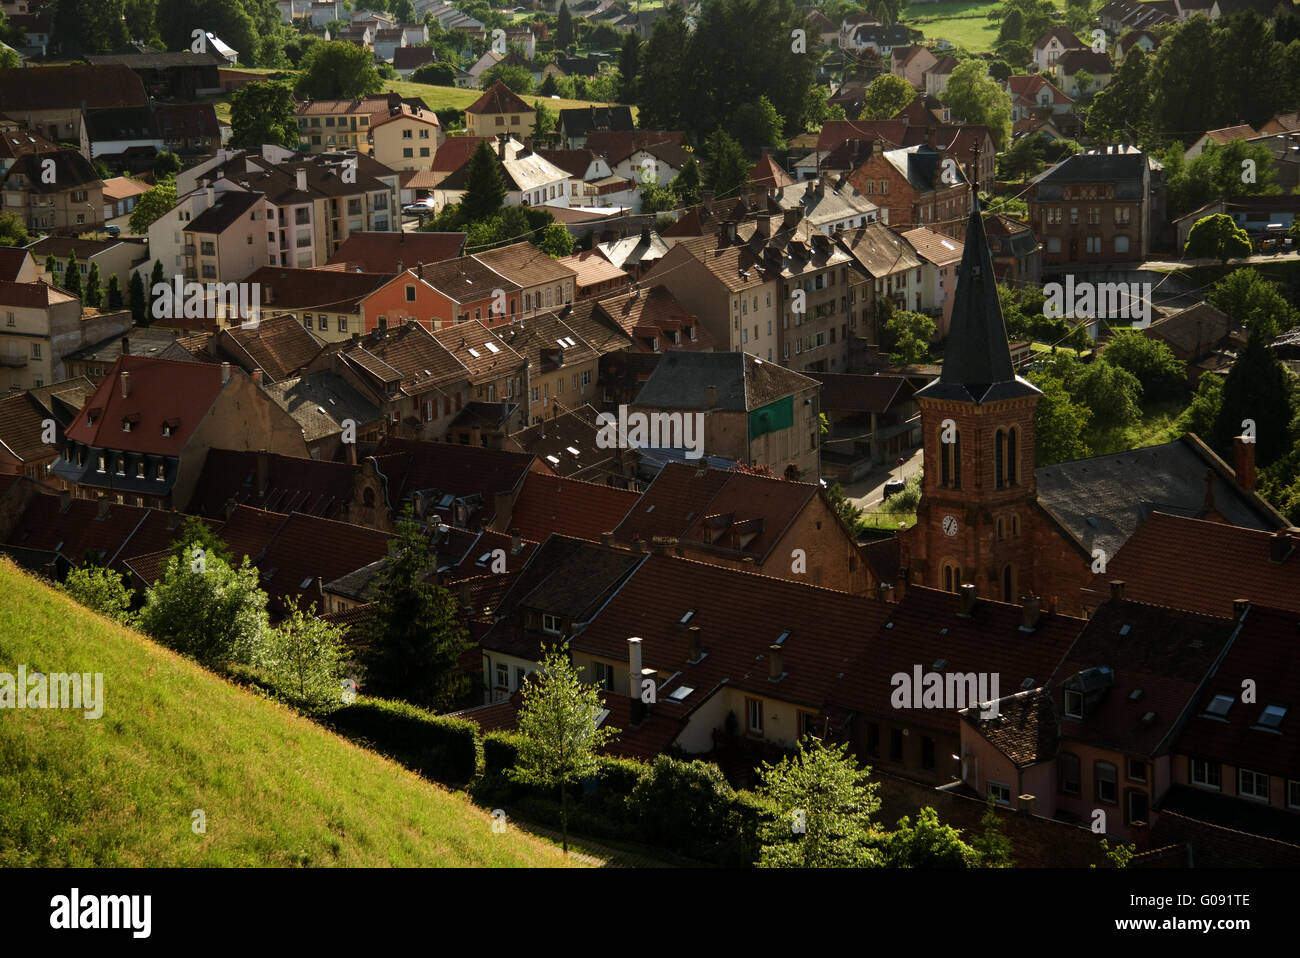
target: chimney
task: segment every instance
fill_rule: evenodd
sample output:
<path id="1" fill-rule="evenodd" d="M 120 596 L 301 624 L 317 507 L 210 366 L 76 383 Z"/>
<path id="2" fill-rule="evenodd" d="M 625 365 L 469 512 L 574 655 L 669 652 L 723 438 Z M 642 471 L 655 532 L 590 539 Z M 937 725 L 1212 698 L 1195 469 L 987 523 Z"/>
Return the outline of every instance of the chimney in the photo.
<path id="1" fill-rule="evenodd" d="M 1293 550 L 1294 547 L 1286 530 L 1276 530 L 1270 540 L 1270 560 L 1274 563 L 1283 563 Z"/>
<path id="2" fill-rule="evenodd" d="M 896 583 L 895 584 L 895 596 L 899 601 L 906 595 L 908 586 L 910 583 L 910 567 L 903 566 L 899 569 Z"/>
<path id="3" fill-rule="evenodd" d="M 296 182 L 296 189 L 301 192 L 306 192 L 307 188 L 307 171 L 303 168 L 299 168 L 295 170 Z"/>
<path id="4" fill-rule="evenodd" d="M 1249 607 L 1249 600 L 1244 598 L 1237 598 L 1233 600 L 1233 611 L 1234 619 L 1240 620 Z"/>
<path id="5" fill-rule="evenodd" d="M 633 542 L 633 552 L 636 554 L 646 554 L 650 551 L 645 539 L 639 538 Z"/>
<path id="6" fill-rule="evenodd" d="M 130 355 L 130 344 L 128 335 L 121 338 L 121 351 L 123 356 Z"/>
<path id="7" fill-rule="evenodd" d="M 961 608 L 959 615 L 969 617 L 972 613 L 975 607 L 977 599 L 977 590 L 975 585 L 971 583 L 962 583 L 960 586 Z"/>
<path id="8" fill-rule="evenodd" d="M 933 149 L 937 149 L 937 129 L 933 126 L 928 126 L 926 130 L 926 143 L 929 148 Z"/>
<path id="9" fill-rule="evenodd" d="M 382 315 L 378 317 L 378 330 L 381 334 L 381 338 L 387 333 L 387 317 Z"/>
<path id="10" fill-rule="evenodd" d="M 506 157 L 506 142 L 507 138 L 506 134 L 498 134 L 498 155 L 499 159 L 504 160 Z"/>
<path id="11" fill-rule="evenodd" d="M 655 537 L 652 541 L 652 551 L 657 554 L 662 555 L 672 555 L 677 547 L 677 539 L 670 537 Z"/>
<path id="12" fill-rule="evenodd" d="M 628 682 L 629 680 L 628 692 L 631 702 L 631 708 L 632 724 L 638 724 L 644 715 L 644 704 L 641 700 L 642 660 L 642 639 L 638 637 L 630 637 L 628 641 L 629 663 Z"/>
<path id="13" fill-rule="evenodd" d="M 122 398 L 125 399 L 130 397 L 131 387 L 130 372 L 125 370 L 119 374 Z"/>
<path id="14" fill-rule="evenodd" d="M 603 532 L 601 535 L 601 543 L 603 546 L 610 547 L 614 546 L 615 542 L 615 534 L 612 532 Z"/>
<path id="15" fill-rule="evenodd" d="M 357 463 L 356 443 L 346 443 L 346 463 L 356 467 Z"/>
<path id="16" fill-rule="evenodd" d="M 229 521 L 238 507 L 237 501 L 232 497 L 228 498 L 224 506 L 224 516 L 227 521 Z"/>
<path id="17" fill-rule="evenodd" d="M 516 555 L 522 550 L 522 534 L 517 528 L 510 531 L 511 537 L 511 554 Z"/>
<path id="18" fill-rule="evenodd" d="M 458 582 L 458 599 L 461 610 L 468 614 L 470 610 L 470 582 L 466 579 Z"/>
<path id="19" fill-rule="evenodd" d="M 269 455 L 266 449 L 262 449 L 257 452 L 256 456 L 258 491 L 259 498 L 265 497 L 268 488 L 269 472 Z"/>
<path id="20" fill-rule="evenodd" d="M 1124 580 L 1111 580 L 1110 585 L 1111 601 L 1122 601 L 1124 597 L 1124 590 L 1125 584 Z"/>
<path id="21" fill-rule="evenodd" d="M 1036 596 L 1029 596 L 1022 599 L 1022 630 L 1029 631 L 1036 629 L 1041 615 L 1041 599 Z"/>
<path id="22" fill-rule="evenodd" d="M 777 644 L 772 644 L 769 648 L 770 655 L 769 660 L 770 666 L 769 681 L 779 681 L 783 674 L 783 651 L 781 646 Z"/>
<path id="23" fill-rule="evenodd" d="M 706 388 L 706 395 L 709 409 L 714 409 L 717 405 L 717 386 L 713 384 L 709 384 Z"/>
<path id="24" fill-rule="evenodd" d="M 1255 444 L 1242 436 L 1236 436 L 1234 440 L 1234 468 L 1237 482 L 1245 489 L 1249 491 L 1255 491 L 1256 484 Z"/>
<path id="25" fill-rule="evenodd" d="M 253 370 L 252 374 L 252 379 L 255 385 L 261 386 L 263 381 L 263 371 L 260 367 Z"/>
<path id="26" fill-rule="evenodd" d="M 60 513 L 66 513 L 70 509 L 72 497 L 70 490 L 64 489 L 59 492 L 60 504 Z"/>
<path id="27" fill-rule="evenodd" d="M 702 647 L 702 628 L 699 626 L 690 626 L 688 630 L 690 649 L 688 660 L 692 664 L 697 663 L 703 658 Z"/>
<path id="28" fill-rule="evenodd" d="M 109 501 L 107 495 L 100 493 L 97 498 L 97 519 L 107 519 L 109 512 Z"/>
<path id="29" fill-rule="evenodd" d="M 1033 794 L 1023 794 L 1018 796 L 1017 803 L 1017 813 L 1026 816 L 1032 815 L 1032 809 L 1035 798 Z"/>
<path id="30" fill-rule="evenodd" d="M 207 186 L 205 191 L 206 195 L 206 208 L 212 208 L 215 204 L 215 191 L 213 186 Z"/>
<path id="31" fill-rule="evenodd" d="M 231 364 L 228 362 L 223 362 L 221 366 L 221 380 L 223 384 L 227 383 L 230 379 L 231 375 Z"/>

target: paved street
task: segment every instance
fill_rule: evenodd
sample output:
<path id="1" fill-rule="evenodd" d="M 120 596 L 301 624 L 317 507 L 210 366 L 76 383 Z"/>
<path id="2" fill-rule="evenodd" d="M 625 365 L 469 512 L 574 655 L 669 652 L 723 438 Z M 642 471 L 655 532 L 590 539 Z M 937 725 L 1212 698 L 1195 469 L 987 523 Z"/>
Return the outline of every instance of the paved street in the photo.
<path id="1" fill-rule="evenodd" d="M 923 458 L 921 449 L 917 448 L 908 453 L 901 469 L 892 463 L 889 468 L 877 467 L 865 477 L 845 487 L 845 493 L 854 504 L 865 509 L 874 509 L 883 499 L 883 486 L 891 478 L 901 477 L 907 479 L 914 475 L 920 470 Z"/>

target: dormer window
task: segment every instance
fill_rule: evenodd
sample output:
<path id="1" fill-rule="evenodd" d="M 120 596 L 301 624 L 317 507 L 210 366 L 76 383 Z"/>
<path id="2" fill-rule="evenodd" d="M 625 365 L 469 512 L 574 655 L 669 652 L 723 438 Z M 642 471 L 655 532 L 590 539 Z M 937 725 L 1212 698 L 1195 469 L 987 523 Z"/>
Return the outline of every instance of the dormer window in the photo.
<path id="1" fill-rule="evenodd" d="M 179 424 L 179 420 L 173 418 L 163 422 L 162 427 L 162 435 L 165 439 L 173 436 Z"/>
<path id="2" fill-rule="evenodd" d="M 1255 727 L 1260 729 L 1277 732 L 1287 712 L 1285 707 L 1274 705 L 1270 705 L 1266 706 Z"/>
<path id="3" fill-rule="evenodd" d="M 102 454 L 98 456 L 97 472 L 102 474 L 106 472 L 106 456 Z"/>
<path id="4" fill-rule="evenodd" d="M 1083 696 L 1081 692 L 1068 689 L 1064 691 L 1064 713 L 1066 718 L 1082 719 L 1083 715 Z"/>
<path id="5" fill-rule="evenodd" d="M 563 630 L 563 620 L 558 616 L 547 613 L 543 613 L 542 618 L 542 631 L 549 634 L 560 635 Z"/>
<path id="6" fill-rule="evenodd" d="M 124 454 L 118 456 L 116 474 L 120 476 L 125 476 L 125 464 L 126 458 Z"/>
<path id="7" fill-rule="evenodd" d="M 158 481 L 165 481 L 165 468 L 164 464 L 160 462 L 157 466 L 155 479 Z"/>
<path id="8" fill-rule="evenodd" d="M 1234 701 L 1232 696 L 1221 694 L 1217 694 L 1207 706 L 1205 712 L 1205 716 L 1214 718 L 1226 721 L 1226 717 Z"/>
<path id="9" fill-rule="evenodd" d="M 137 464 L 136 479 L 146 479 L 145 470 L 145 464 L 142 458 Z"/>

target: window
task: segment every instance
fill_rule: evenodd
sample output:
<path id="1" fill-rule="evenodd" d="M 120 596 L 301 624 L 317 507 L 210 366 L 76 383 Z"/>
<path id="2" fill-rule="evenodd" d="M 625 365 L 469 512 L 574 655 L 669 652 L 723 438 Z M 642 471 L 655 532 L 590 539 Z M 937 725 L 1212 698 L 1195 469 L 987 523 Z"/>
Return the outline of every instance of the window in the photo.
<path id="1" fill-rule="evenodd" d="M 413 158 L 414 153 L 412 148 L 404 148 L 402 152 L 403 158 Z"/>
<path id="2" fill-rule="evenodd" d="M 97 467 L 97 472 L 102 473 L 106 473 L 106 457 L 102 454 L 98 456 Z"/>
<path id="3" fill-rule="evenodd" d="M 1101 220 L 1101 212 L 1100 208 L 1094 207 L 1088 207 L 1088 225 L 1099 225 Z"/>
<path id="4" fill-rule="evenodd" d="M 923 736 L 921 740 L 921 768 L 928 770 L 934 770 L 936 766 L 936 758 L 935 743 L 933 738 L 928 736 Z"/>
<path id="5" fill-rule="evenodd" d="M 1096 797 L 1098 801 L 1108 804 L 1117 804 L 1116 768 L 1112 763 L 1099 761 L 1094 763 L 1094 774 L 1096 782 Z"/>
<path id="6" fill-rule="evenodd" d="M 498 662 L 496 666 L 496 686 L 500 688 L 509 689 L 509 666 L 505 663 Z"/>
<path id="7" fill-rule="evenodd" d="M 1192 758 L 1191 763 L 1191 783 L 1216 790 L 1221 789 L 1221 763 Z"/>
<path id="8" fill-rule="evenodd" d="M 1011 790 L 1009 785 L 991 780 L 987 784 L 987 795 L 999 804 L 1006 805 L 1011 805 Z"/>
<path id="9" fill-rule="evenodd" d="M 1114 221 L 1116 225 L 1129 225 L 1130 222 L 1131 208 L 1127 207 L 1116 207 L 1114 210 Z"/>
<path id="10" fill-rule="evenodd" d="M 31 358 L 38 360 L 42 358 L 41 349 L 41 343 L 32 343 L 31 354 Z"/>
<path id="11" fill-rule="evenodd" d="M 1287 804 L 1289 808 L 1300 809 L 1300 781 L 1290 780 L 1287 784 Z"/>
<path id="12" fill-rule="evenodd" d="M 347 316 L 338 316 L 338 332 L 347 332 L 348 328 Z"/>
<path id="13" fill-rule="evenodd" d="M 615 675 L 615 670 L 613 666 L 602 662 L 594 662 L 595 681 L 598 687 L 608 690 L 614 689 Z"/>
<path id="14" fill-rule="evenodd" d="M 867 738 L 866 749 L 868 754 L 875 755 L 879 753 L 880 739 L 880 726 L 876 723 L 869 723 L 867 727 Z"/>
<path id="15" fill-rule="evenodd" d="M 890 749 L 889 758 L 894 761 L 903 761 L 903 733 L 901 729 L 897 728 L 890 729 Z"/>
<path id="16" fill-rule="evenodd" d="M 1130 247 L 1130 242 L 1128 236 L 1117 236 L 1114 241 L 1116 253 L 1125 253 L 1129 251 Z"/>
<path id="17" fill-rule="evenodd" d="M 313 329 L 313 315 L 305 312 L 303 322 L 305 329 Z"/>
<path id="18" fill-rule="evenodd" d="M 15 314 L 11 311 L 7 311 L 7 326 L 11 327 L 15 326 Z"/>
<path id="19" fill-rule="evenodd" d="M 406 302 L 416 302 L 416 287 L 413 285 L 406 285 L 405 290 Z"/>
<path id="20" fill-rule="evenodd" d="M 944 442 L 943 437 L 945 430 L 940 428 L 940 437 L 941 486 L 957 489 L 961 489 L 961 441 L 959 432 L 955 432 L 952 442 Z"/>
<path id="21" fill-rule="evenodd" d="M 1261 800 L 1267 802 L 1268 798 L 1268 775 L 1244 769 L 1240 769 L 1239 774 L 1238 792 L 1240 796 Z"/>
<path id="22" fill-rule="evenodd" d="M 1067 718 L 1082 719 L 1083 703 L 1083 696 L 1079 691 L 1066 689 L 1064 692 L 1064 713 Z"/>
<path id="23" fill-rule="evenodd" d="M 1086 248 L 1088 253 L 1101 253 L 1102 242 L 1101 238 L 1096 236 L 1090 236 L 1086 238 Z"/>
<path id="24" fill-rule="evenodd" d="M 1127 776 L 1130 781 L 1146 782 L 1146 763 L 1142 759 L 1132 758 L 1127 759 Z"/>
<path id="25" fill-rule="evenodd" d="M 1077 207 L 1070 208 L 1070 225 L 1077 225 L 1079 221 L 1079 211 Z"/>
<path id="26" fill-rule="evenodd" d="M 1071 753 L 1063 752 L 1058 755 L 1057 762 L 1058 788 L 1063 794 L 1078 796 L 1081 790 L 1080 779 L 1080 762 L 1078 756 Z"/>
<path id="27" fill-rule="evenodd" d="M 763 715 L 762 704 L 761 700 L 746 698 L 746 704 L 748 727 L 749 732 L 760 734 L 763 732 Z"/>

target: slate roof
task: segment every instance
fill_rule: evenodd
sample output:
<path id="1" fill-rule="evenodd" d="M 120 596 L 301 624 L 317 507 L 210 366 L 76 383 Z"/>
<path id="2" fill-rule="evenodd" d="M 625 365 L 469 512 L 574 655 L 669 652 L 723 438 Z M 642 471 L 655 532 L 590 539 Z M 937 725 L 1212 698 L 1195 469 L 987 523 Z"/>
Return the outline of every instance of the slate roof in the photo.
<path id="1" fill-rule="evenodd" d="M 650 378 L 636 398 L 635 406 L 667 409 L 752 411 L 784 397 L 796 394 L 816 384 L 815 380 L 758 358 L 749 353 L 729 352 L 706 353 L 671 349 L 663 355 Z M 709 386 L 716 387 L 716 402 L 710 403 L 708 393 Z"/>
<path id="2" fill-rule="evenodd" d="M 319 355 L 324 343 L 294 318 L 287 315 L 260 320 L 256 328 L 232 327 L 222 330 L 218 335 L 217 345 L 220 350 L 229 354 L 246 370 L 261 369 L 264 374 L 264 383 L 274 383 L 292 376 Z"/>
<path id="3" fill-rule="evenodd" d="M 126 65 L 114 64 L 98 66 L 61 66 L 16 68 L 0 70 L 0 110 L 37 111 L 67 108 L 92 110 L 132 106 L 147 107 L 149 101 L 141 78 Z"/>
<path id="4" fill-rule="evenodd" d="M 302 429 L 305 441 L 309 444 L 342 431 L 342 420 L 351 419 L 357 424 L 358 432 L 382 417 L 380 409 L 368 401 L 345 379 L 332 371 L 321 370 L 303 377 L 287 378 L 263 388 L 266 394 L 297 421 Z"/>
<path id="5" fill-rule="evenodd" d="M 264 198 L 260 192 L 246 192 L 238 190 L 226 190 L 217 194 L 214 203 L 184 226 L 184 231 L 208 234 L 221 234 L 236 222 L 240 221 L 249 210 L 260 206 Z"/>
<path id="6" fill-rule="evenodd" d="M 603 449 L 597 445 L 597 410 L 588 403 L 511 434 L 508 438 L 515 449 L 545 460 L 553 472 L 560 476 L 580 477 L 602 467 L 611 468 L 617 473 L 616 462 L 619 450 Z"/>
<path id="7" fill-rule="evenodd" d="M 594 105 L 586 108 L 563 109 L 559 111 L 557 127 L 563 134 L 570 137 L 587 135 L 594 130 L 632 131 L 636 126 L 629 106 L 610 106 L 598 107 Z"/>
<path id="8" fill-rule="evenodd" d="M 1148 516 L 1157 511 L 1185 517 L 1200 517 L 1205 507 L 1208 471 L 1212 472 L 1213 509 L 1230 523 L 1252 529 L 1270 531 L 1287 526 L 1287 522 L 1255 494 L 1246 492 L 1233 480 L 1231 471 L 1192 434 L 1170 442 L 1110 455 L 1041 467 L 1035 470 L 1039 504 L 1090 552 L 1100 547 L 1108 558 L 1115 556 Z"/>
<path id="9" fill-rule="evenodd" d="M 874 222 L 844 231 L 837 236 L 837 241 L 853 258 L 857 264 L 873 277 L 877 278 L 918 268 L 922 265 L 913 248 L 882 223 Z"/>
<path id="10" fill-rule="evenodd" d="M 809 376 L 821 383 L 819 407 L 823 410 L 841 412 L 864 412 L 881 414 L 887 412 L 899 398 L 907 398 L 912 392 L 905 377 L 888 375 L 871 375 L 813 372 L 808 372 Z"/>
<path id="11" fill-rule="evenodd" d="M 966 708 L 959 712 L 962 719 L 1010 760 L 1018 770 L 1055 759 L 1059 743 L 1059 722 L 1052 697 L 1044 689 L 1036 688 L 1005 696 L 997 701 L 997 714 L 985 717 L 978 706 Z"/>

